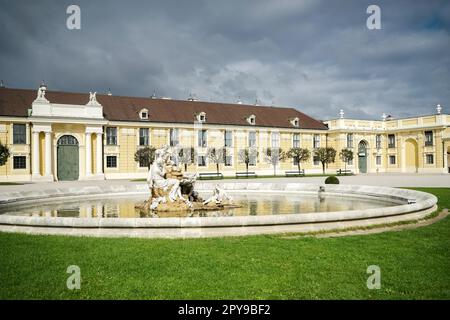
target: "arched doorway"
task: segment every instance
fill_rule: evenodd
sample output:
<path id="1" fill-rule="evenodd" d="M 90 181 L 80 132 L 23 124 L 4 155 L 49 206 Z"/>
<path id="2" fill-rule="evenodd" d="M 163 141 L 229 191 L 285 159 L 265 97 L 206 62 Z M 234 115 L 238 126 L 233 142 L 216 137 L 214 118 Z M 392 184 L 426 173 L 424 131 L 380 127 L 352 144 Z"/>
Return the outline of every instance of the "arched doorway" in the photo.
<path id="1" fill-rule="evenodd" d="M 408 172 L 417 172 L 418 170 L 419 161 L 418 150 L 418 146 L 417 142 L 413 139 L 407 139 L 405 142 L 405 171 Z"/>
<path id="2" fill-rule="evenodd" d="M 57 144 L 57 172 L 58 180 L 62 181 L 64 180 L 69 181 L 74 180 L 78 180 L 79 176 L 79 146 L 78 142 L 76 138 L 70 135 L 65 135 L 60 137 Z"/>
<path id="3" fill-rule="evenodd" d="M 367 173 L 367 142 L 363 140 L 359 142 L 358 147 L 358 167 L 359 173 Z"/>

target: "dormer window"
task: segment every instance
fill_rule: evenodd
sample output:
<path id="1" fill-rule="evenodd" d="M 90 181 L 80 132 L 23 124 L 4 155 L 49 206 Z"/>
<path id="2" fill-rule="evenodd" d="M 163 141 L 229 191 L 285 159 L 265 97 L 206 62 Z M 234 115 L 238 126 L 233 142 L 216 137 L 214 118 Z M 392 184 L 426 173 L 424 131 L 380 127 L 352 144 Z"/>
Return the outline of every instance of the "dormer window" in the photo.
<path id="1" fill-rule="evenodd" d="M 206 122 L 206 113 L 204 112 L 199 112 L 201 113 L 197 114 L 197 120 L 200 122 Z"/>
<path id="2" fill-rule="evenodd" d="M 141 120 L 148 120 L 149 118 L 149 114 L 147 109 L 143 109 L 139 112 L 139 116 Z"/>
<path id="3" fill-rule="evenodd" d="M 256 123 L 256 117 L 255 115 L 251 115 L 247 118 L 247 122 L 251 125 L 255 125 Z"/>
<path id="4" fill-rule="evenodd" d="M 291 124 L 295 127 L 299 127 L 299 118 L 295 117 L 297 118 L 294 118 L 290 120 Z"/>

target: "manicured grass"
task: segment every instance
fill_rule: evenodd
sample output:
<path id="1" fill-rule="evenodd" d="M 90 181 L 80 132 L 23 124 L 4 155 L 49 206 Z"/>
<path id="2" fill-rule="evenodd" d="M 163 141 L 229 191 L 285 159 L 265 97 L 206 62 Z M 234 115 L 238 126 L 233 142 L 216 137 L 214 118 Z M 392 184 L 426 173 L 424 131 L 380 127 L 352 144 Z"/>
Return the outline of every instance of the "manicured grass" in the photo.
<path id="1" fill-rule="evenodd" d="M 335 238 L 289 238 L 282 235 L 210 239 L 164 240 L 132 239 L 111 239 L 21 235 L 0 233 L 0 299 L 20 298 L 69 299 L 113 298 L 126 299 L 325 299 L 450 299 L 450 219 L 447 218 L 432 225 L 416 229 L 370 235 Z M 66 270 L 69 265 L 78 265 L 81 269 L 82 282 L 80 290 L 69 291 L 66 287 Z M 369 265 L 378 265 L 381 269 L 381 290 L 368 290 L 366 284 L 368 275 L 366 271 Z M 438 196 L 440 207 L 450 208 L 450 189 L 420 188 Z"/>

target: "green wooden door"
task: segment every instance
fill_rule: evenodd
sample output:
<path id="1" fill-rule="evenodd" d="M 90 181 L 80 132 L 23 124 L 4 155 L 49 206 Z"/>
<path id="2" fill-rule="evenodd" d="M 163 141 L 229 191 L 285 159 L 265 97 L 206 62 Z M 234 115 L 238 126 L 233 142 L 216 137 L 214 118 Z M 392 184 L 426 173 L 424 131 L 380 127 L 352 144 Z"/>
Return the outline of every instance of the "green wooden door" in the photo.
<path id="1" fill-rule="evenodd" d="M 367 173 L 367 150 L 366 145 L 364 142 L 360 142 L 358 146 L 358 168 L 360 173 Z"/>
<path id="2" fill-rule="evenodd" d="M 79 176 L 79 152 L 78 143 L 74 137 L 70 136 L 64 136 L 59 139 L 58 143 L 57 152 L 57 168 L 58 180 L 62 181 L 63 180 L 69 181 L 74 180 L 78 180 Z"/>

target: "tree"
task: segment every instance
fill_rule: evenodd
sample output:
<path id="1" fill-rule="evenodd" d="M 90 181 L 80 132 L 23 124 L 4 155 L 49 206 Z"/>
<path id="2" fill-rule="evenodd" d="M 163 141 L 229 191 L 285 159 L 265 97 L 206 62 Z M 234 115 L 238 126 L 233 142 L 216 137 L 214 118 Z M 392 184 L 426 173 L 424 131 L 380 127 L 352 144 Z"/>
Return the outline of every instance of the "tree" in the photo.
<path id="1" fill-rule="evenodd" d="M 143 148 L 139 148 L 136 152 L 134 157 L 135 161 L 140 163 L 149 168 L 153 163 L 155 159 L 155 151 L 156 151 L 155 147 L 151 146 L 146 146 Z"/>
<path id="2" fill-rule="evenodd" d="M 325 168 L 326 164 L 333 163 L 334 163 L 336 155 L 336 151 L 334 148 L 330 147 L 320 147 L 322 148 L 317 148 L 314 152 L 314 154 L 322 164 L 323 172 L 324 175 L 325 173 Z"/>
<path id="3" fill-rule="evenodd" d="M 247 148 L 239 150 L 238 154 L 239 160 L 241 163 L 245 163 L 246 167 L 247 177 L 248 175 L 248 169 L 249 165 L 253 158 L 256 158 L 258 155 L 258 151 L 253 147 L 249 147 L 251 148 Z"/>
<path id="4" fill-rule="evenodd" d="M 184 165 L 184 170 L 187 171 L 187 166 L 196 162 L 196 155 L 195 148 L 193 147 L 183 147 L 178 150 L 178 162 Z"/>
<path id="5" fill-rule="evenodd" d="M 299 173 L 301 168 L 300 166 L 301 162 L 306 162 L 310 157 L 310 151 L 307 149 L 296 147 L 292 148 L 287 152 L 287 157 L 293 159 L 297 162 L 298 169 Z"/>
<path id="6" fill-rule="evenodd" d="M 265 153 L 265 157 L 266 161 L 272 165 L 274 169 L 274 177 L 276 174 L 276 166 L 282 161 L 286 158 L 286 153 L 280 148 L 267 148 Z"/>
<path id="7" fill-rule="evenodd" d="M 10 152 L 8 147 L 7 146 L 0 143 L 0 166 L 1 166 L 5 165 L 10 155 Z"/>
<path id="8" fill-rule="evenodd" d="M 352 150 L 348 149 L 342 149 L 339 155 L 340 159 L 344 162 L 345 170 L 345 171 L 347 170 L 346 167 L 347 163 L 353 160 L 354 155 Z"/>
<path id="9" fill-rule="evenodd" d="M 226 153 L 226 149 L 225 147 L 221 148 L 216 148 L 212 147 L 207 149 L 207 155 L 210 161 L 216 164 L 216 169 L 218 174 L 219 172 L 219 168 L 220 164 L 225 162 Z"/>

